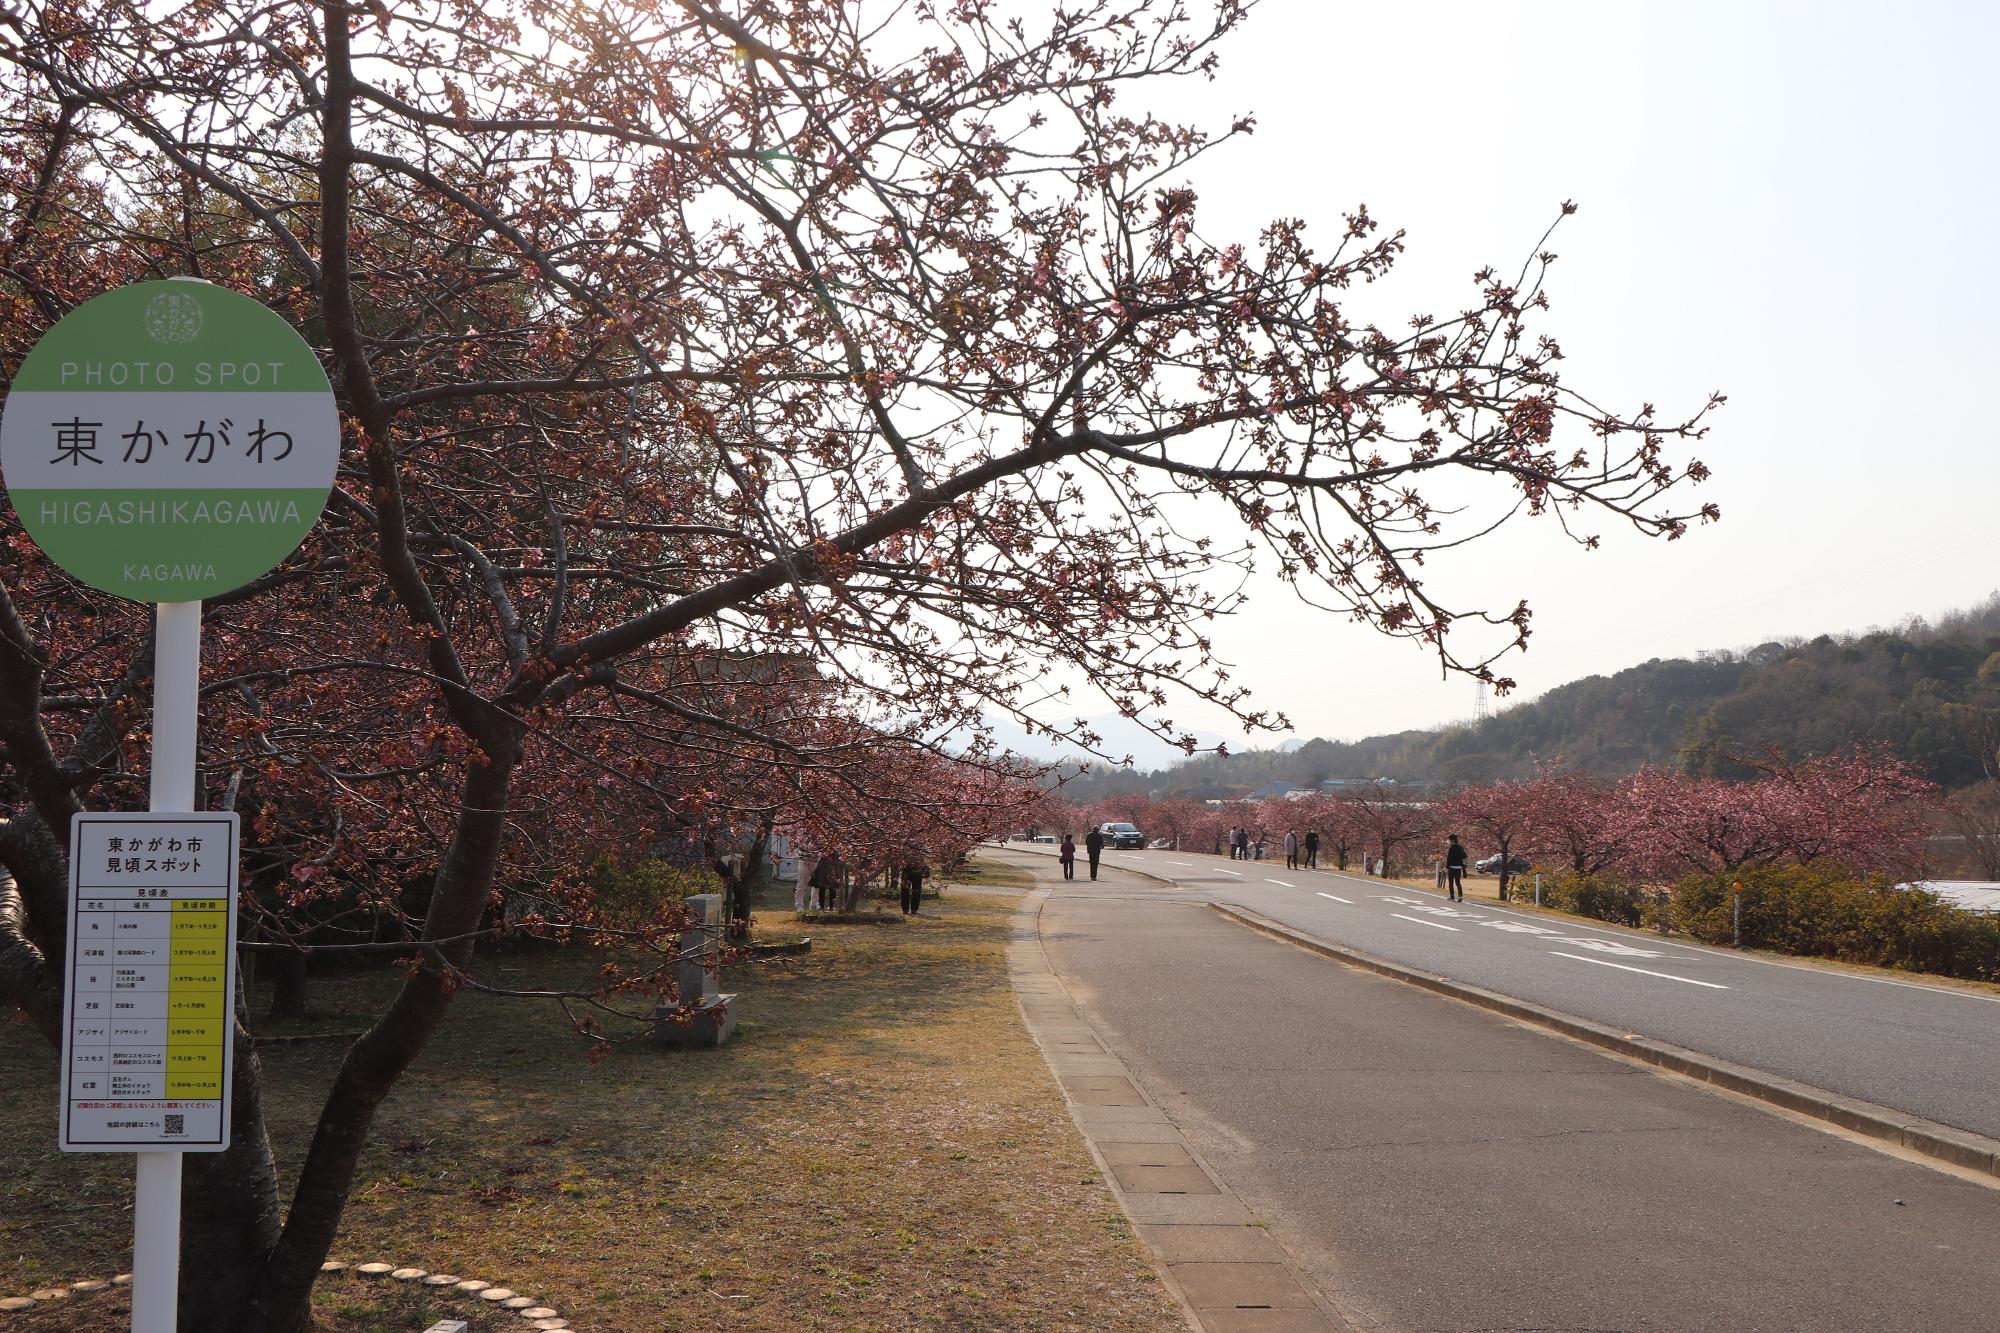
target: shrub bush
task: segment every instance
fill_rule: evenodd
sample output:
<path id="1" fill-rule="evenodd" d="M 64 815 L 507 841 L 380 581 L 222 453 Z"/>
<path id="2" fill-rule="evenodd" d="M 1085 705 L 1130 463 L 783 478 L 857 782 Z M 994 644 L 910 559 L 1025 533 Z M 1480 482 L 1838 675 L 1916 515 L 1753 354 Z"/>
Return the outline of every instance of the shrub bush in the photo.
<path id="1" fill-rule="evenodd" d="M 615 928 L 638 930 L 657 923 L 678 910 L 689 895 L 719 892 L 719 881 L 707 867 L 681 867 L 660 859 L 645 857 L 626 859 L 606 856 L 594 864 L 590 875 L 598 921 Z"/>
<path id="2" fill-rule="evenodd" d="M 1561 910 L 1634 927 L 1650 923 L 1655 913 L 1656 892 L 1609 872 L 1580 875 L 1570 871 L 1561 871 L 1544 878 L 1541 898 L 1543 905 Z M 1523 879 L 1517 878 L 1512 886 L 1517 897 L 1532 897 L 1532 888 L 1525 894 L 1519 892 Z"/>
<path id="3" fill-rule="evenodd" d="M 1688 876 L 1674 890 L 1669 919 L 1671 926 L 1703 941 L 1726 944 L 1732 940 L 1731 883 L 1742 883 L 1742 943 L 1746 946 L 1986 981 L 2000 980 L 2000 919 L 1964 911 L 1922 889 L 1899 889 L 1881 874 L 1859 879 L 1834 864 L 1816 863 L 1746 868 L 1736 873 Z"/>

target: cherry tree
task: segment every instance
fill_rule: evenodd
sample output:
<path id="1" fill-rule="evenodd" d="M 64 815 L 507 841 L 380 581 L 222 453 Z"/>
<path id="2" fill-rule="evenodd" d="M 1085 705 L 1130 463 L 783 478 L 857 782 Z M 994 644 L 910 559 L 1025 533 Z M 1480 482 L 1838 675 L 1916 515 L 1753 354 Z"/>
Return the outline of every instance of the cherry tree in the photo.
<path id="1" fill-rule="evenodd" d="M 1507 901 L 1511 874 L 1510 859 L 1517 846 L 1528 839 L 1541 813 L 1542 795 L 1532 782 L 1504 782 L 1460 788 L 1449 795 L 1440 805 L 1436 816 L 1441 825 L 1454 826 L 1463 833 L 1476 834 L 1483 843 L 1493 846 L 1499 857 L 1498 898 Z"/>
<path id="2" fill-rule="evenodd" d="M 1905 873 L 1921 866 L 1938 788 L 1885 745 L 1876 744 L 1793 762 L 1774 750 L 1758 756 L 1734 758 L 1762 775 L 1752 785 L 1761 798 L 1778 833 L 1784 855 L 1795 862 L 1829 861 L 1855 872 Z"/>
<path id="3" fill-rule="evenodd" d="M 1977 874 L 1987 880 L 2000 880 L 2000 781 L 1988 780 L 1954 794 L 1944 802 L 1941 814 L 1943 827 L 1958 839 L 1966 859 Z"/>
<path id="4" fill-rule="evenodd" d="M 1320 833 L 1322 853 L 1332 856 L 1336 869 L 1346 869 L 1351 854 L 1364 848 L 1368 840 L 1369 832 L 1357 815 L 1357 807 L 1343 796 L 1318 795 L 1305 800 L 1302 817 L 1308 829 Z"/>
<path id="5" fill-rule="evenodd" d="M 1562 768 L 1559 759 L 1539 763 L 1536 776 L 1524 783 L 1524 796 L 1533 812 L 1524 834 L 1523 847 L 1534 855 L 1566 866 L 1579 877 L 1595 874 L 1617 863 L 1622 849 L 1623 827 L 1618 817 L 1622 808 L 1621 793 L 1594 775 Z"/>
<path id="6" fill-rule="evenodd" d="M 1387 786 L 1348 793 L 1340 798 L 1342 810 L 1359 836 L 1358 848 L 1375 850 L 1379 855 L 1382 876 L 1393 877 L 1395 857 L 1399 849 L 1438 832 L 1437 820 L 1441 811 L 1433 804 Z"/>
<path id="7" fill-rule="evenodd" d="M 1861 747 L 1851 752 L 1792 762 L 1775 753 L 1734 759 L 1762 773 L 1757 780 L 1738 782 L 1648 768 L 1635 774 L 1619 788 L 1617 822 L 1621 835 L 1620 861 L 1638 873 L 1664 879 L 1692 872 L 1727 873 L 1751 865 L 1825 860 L 1856 872 L 1908 870 L 1920 864 L 1934 786 L 1882 747 Z"/>
<path id="8" fill-rule="evenodd" d="M 1127 108 L 1152 86 L 1206 74 L 1247 7 L 1225 0 L 1200 14 L 1098 0 L 1031 24 L 971 0 L 872 31 L 851 2 L 767 0 L 735 14 L 701 1 L 523 8 L 89 0 L 13 15 L 0 54 L 0 342 L 9 365 L 61 313 L 116 282 L 185 272 L 256 293 L 308 333 L 329 365 L 347 431 L 339 483 L 321 528 L 272 579 L 214 604 L 205 793 L 257 801 L 254 837 L 282 843 L 293 893 L 394 872 L 411 964 L 392 1001 L 346 1053 L 286 1191 L 260 1118 L 255 1054 L 240 1031 L 233 1149 L 189 1170 L 184 1325 L 296 1333 L 381 1103 L 437 1032 L 508 882 L 548 875 L 622 807 L 685 830 L 778 815 L 782 794 L 836 787 L 866 810 L 883 735 L 920 748 L 1039 698 L 1052 659 L 1092 681 L 1118 712 L 1148 721 L 1176 690 L 1269 725 L 1217 656 L 1213 628 L 1259 559 L 1301 594 L 1483 680 L 1528 634 L 1527 604 L 1461 605 L 1426 578 L 1425 558 L 1518 513 L 1595 543 L 1595 519 L 1670 540 L 1716 511 L 1680 494 L 1707 470 L 1679 453 L 1704 420 L 1606 408 L 1561 380 L 1561 347 L 1544 328 L 1551 254 L 1479 273 L 1464 307 L 1442 317 L 1376 308 L 1404 239 L 1358 209 L 1325 232 L 1282 218 L 1249 243 L 1209 235 L 1186 177 L 1192 159 L 1250 131 L 1248 119 L 1212 134 Z M 10 516 L 0 611 L 5 822 L 0 843 L 0 985 L 52 1041 L 67 820 L 87 802 L 129 803 L 149 668 L 141 616 L 78 589 L 39 562 Z M 1181 530 L 1188 502 L 1238 524 L 1238 538 Z M 774 664 L 810 659 L 825 689 Z"/>

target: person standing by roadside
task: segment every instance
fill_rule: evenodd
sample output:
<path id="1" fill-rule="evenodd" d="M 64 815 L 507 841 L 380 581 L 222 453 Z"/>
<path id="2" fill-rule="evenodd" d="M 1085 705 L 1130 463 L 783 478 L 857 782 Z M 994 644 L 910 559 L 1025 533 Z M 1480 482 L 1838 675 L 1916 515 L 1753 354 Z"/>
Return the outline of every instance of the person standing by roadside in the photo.
<path id="1" fill-rule="evenodd" d="M 1296 830 L 1288 830 L 1284 841 L 1287 869 L 1300 869 L 1300 841 Z"/>
<path id="2" fill-rule="evenodd" d="M 1065 880 L 1074 880 L 1075 861 L 1077 848 L 1071 833 L 1066 830 L 1062 836 L 1059 852 L 1059 860 Z"/>
<path id="3" fill-rule="evenodd" d="M 1444 858 L 1449 900 L 1464 901 L 1464 873 L 1467 860 L 1467 853 L 1455 833 L 1448 835 L 1448 844 Z"/>
<path id="4" fill-rule="evenodd" d="M 1304 838 L 1305 861 L 1306 868 L 1317 869 L 1317 858 L 1320 840 L 1318 832 L 1314 830 L 1309 830 Z"/>
<path id="5" fill-rule="evenodd" d="M 1090 879 L 1095 881 L 1098 877 L 1100 859 L 1104 844 L 1104 836 L 1099 828 L 1093 827 L 1087 835 L 1085 841 L 1090 871 Z"/>
<path id="6" fill-rule="evenodd" d="M 1250 842 L 1249 833 L 1246 826 L 1237 826 L 1235 837 L 1235 859 L 1246 861 L 1250 860 Z"/>
<path id="7" fill-rule="evenodd" d="M 901 910 L 906 916 L 919 914 L 921 902 L 923 881 L 927 873 L 927 865 L 919 861 L 913 861 L 902 868 Z"/>

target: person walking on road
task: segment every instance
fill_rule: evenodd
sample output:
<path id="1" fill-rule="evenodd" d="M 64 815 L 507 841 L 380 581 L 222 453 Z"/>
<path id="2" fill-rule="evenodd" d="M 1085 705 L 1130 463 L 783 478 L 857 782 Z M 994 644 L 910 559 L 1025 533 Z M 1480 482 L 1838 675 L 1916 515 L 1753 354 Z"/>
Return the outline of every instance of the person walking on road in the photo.
<path id="1" fill-rule="evenodd" d="M 1104 844 L 1104 834 L 1094 826 L 1087 835 L 1085 841 L 1090 871 L 1090 879 L 1095 881 L 1098 877 L 1100 859 Z"/>
<path id="2" fill-rule="evenodd" d="M 1464 872 L 1467 860 L 1467 853 L 1455 833 L 1448 835 L 1448 844 L 1444 860 L 1447 877 L 1448 896 L 1451 901 L 1464 901 Z"/>
<path id="3" fill-rule="evenodd" d="M 1285 848 L 1287 869 L 1294 870 L 1300 868 L 1300 842 L 1296 830 L 1288 830 L 1285 837 Z"/>
<path id="4" fill-rule="evenodd" d="M 1071 833 L 1066 830 L 1062 836 L 1059 852 L 1059 860 L 1065 880 L 1074 880 L 1075 861 L 1077 848 Z"/>
<path id="5" fill-rule="evenodd" d="M 1246 861 L 1250 860 L 1250 851 L 1249 834 L 1246 827 L 1238 826 L 1236 830 L 1234 846 L 1235 852 L 1234 859 Z"/>
<path id="6" fill-rule="evenodd" d="M 1305 867 L 1316 869 L 1320 838 L 1317 830 L 1309 830 L 1304 838 Z"/>

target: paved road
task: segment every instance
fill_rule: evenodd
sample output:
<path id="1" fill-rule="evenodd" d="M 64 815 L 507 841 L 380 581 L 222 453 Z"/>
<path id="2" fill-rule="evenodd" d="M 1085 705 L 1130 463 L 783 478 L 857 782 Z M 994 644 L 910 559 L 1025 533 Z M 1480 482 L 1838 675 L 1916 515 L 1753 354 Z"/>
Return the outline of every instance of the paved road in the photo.
<path id="1" fill-rule="evenodd" d="M 1450 905 L 1442 895 L 1336 871 L 1288 871 L 1281 862 L 1232 862 L 1223 858 L 1156 850 L 1106 854 L 1106 862 L 1179 882 L 1187 895 L 1240 904 L 1322 939 L 1821 1088 L 1992 1137 L 2000 1137 L 2000 996 L 1791 964 L 1669 940 L 1653 933 L 1584 925 L 1476 901 Z"/>
<path id="2" fill-rule="evenodd" d="M 1043 906 L 1041 936 L 1051 963 L 1105 1040 L 1209 1162 L 1357 1329 L 1774 1330 L 1967 1330 L 2000 1327 L 1990 1293 L 2000 1262 L 2000 1192 L 1815 1130 L 1754 1107 L 1429 993 L 1273 941 L 1206 911 L 1198 895 L 1109 870 L 1101 882 L 1065 884 Z M 1384 904 L 1409 917 L 1476 932 L 1478 924 Z M 1614 957 L 1566 943 L 1554 946 L 1583 957 Z M 1049 864 L 1002 852 L 1050 877 Z"/>

